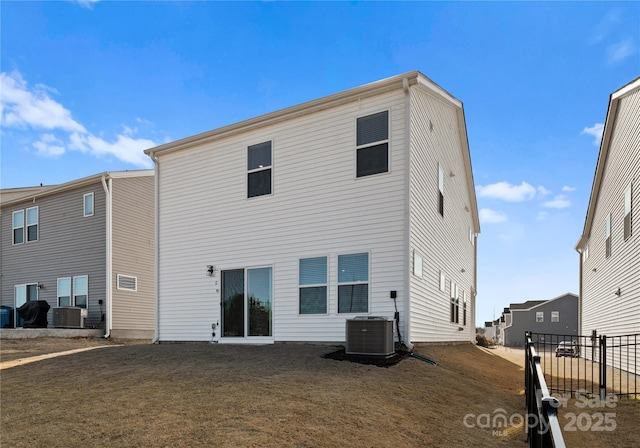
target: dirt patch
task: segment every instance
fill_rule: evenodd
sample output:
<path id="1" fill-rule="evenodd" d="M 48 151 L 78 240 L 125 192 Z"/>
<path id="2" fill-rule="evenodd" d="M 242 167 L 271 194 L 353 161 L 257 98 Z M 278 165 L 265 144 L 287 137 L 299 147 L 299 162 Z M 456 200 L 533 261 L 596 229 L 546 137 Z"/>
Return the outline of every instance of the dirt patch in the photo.
<path id="1" fill-rule="evenodd" d="M 322 355 L 337 351 L 338 347 L 315 345 L 279 344 L 263 346 L 238 346 L 196 343 L 192 344 L 127 345 L 49 359 L 1 371 L 1 430 L 0 445 L 16 447 L 38 446 L 59 447 L 77 446 L 150 447 L 236 446 L 329 447 L 502 446 L 511 447 L 526 446 L 523 428 L 513 426 L 497 433 L 478 424 L 478 415 L 501 409 L 508 415 L 524 412 L 523 380 L 521 368 L 507 361 L 488 354 L 471 345 L 453 346 L 416 346 L 416 352 L 438 362 L 437 366 L 409 357 L 388 368 L 326 359 Z M 577 446 L 613 446 L 634 446 L 636 439 L 626 439 L 615 432 L 607 443 L 593 444 L 591 439 L 581 439 Z M 37 340 L 23 340 L 24 349 L 12 344 L 9 350 L 33 353 L 44 350 Z M 56 341 L 45 341 L 45 345 L 60 351 Z M 5 341 L 1 341 L 0 356 L 4 362 Z M 73 342 L 65 341 L 65 349 L 72 349 Z M 76 341 L 79 346 L 95 341 Z M 618 428 L 625 429 L 619 417 Z"/>

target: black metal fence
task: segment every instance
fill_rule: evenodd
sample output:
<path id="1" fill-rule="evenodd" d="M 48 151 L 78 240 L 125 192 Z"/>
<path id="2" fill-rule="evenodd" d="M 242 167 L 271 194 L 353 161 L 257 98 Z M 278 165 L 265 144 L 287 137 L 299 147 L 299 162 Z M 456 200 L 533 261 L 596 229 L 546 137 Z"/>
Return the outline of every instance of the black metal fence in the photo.
<path id="1" fill-rule="evenodd" d="M 595 330 L 590 336 L 529 333 L 536 352 L 540 355 L 541 365 L 550 391 L 573 395 L 578 392 L 585 392 L 604 399 L 609 395 L 615 395 L 619 397 L 640 397 L 640 334 L 614 336 L 598 335 Z"/>
<path id="2" fill-rule="evenodd" d="M 559 447 L 565 447 L 557 412 L 559 404 L 558 400 L 550 395 L 541 365 L 541 358 L 537 353 L 531 338 L 531 334 L 527 332 L 525 340 L 525 390 L 527 415 L 526 422 L 527 440 L 530 447 Z"/>

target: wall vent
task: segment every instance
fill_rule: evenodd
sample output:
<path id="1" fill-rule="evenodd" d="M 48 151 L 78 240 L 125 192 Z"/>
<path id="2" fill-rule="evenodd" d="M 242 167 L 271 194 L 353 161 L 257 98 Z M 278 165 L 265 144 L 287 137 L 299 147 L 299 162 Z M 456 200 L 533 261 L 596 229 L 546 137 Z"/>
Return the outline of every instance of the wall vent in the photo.
<path id="1" fill-rule="evenodd" d="M 360 316 L 353 319 L 346 320 L 346 344 L 345 353 L 350 354 L 373 355 L 389 355 L 394 353 L 393 327 L 394 321 L 385 317 Z"/>
<path id="2" fill-rule="evenodd" d="M 117 277 L 117 289 L 122 290 L 133 291 L 137 291 L 137 277 L 118 274 Z"/>
<path id="3" fill-rule="evenodd" d="M 53 327 L 60 328 L 84 328 L 84 319 L 82 315 L 82 308 L 76 307 L 62 307 L 60 308 L 53 308 Z"/>

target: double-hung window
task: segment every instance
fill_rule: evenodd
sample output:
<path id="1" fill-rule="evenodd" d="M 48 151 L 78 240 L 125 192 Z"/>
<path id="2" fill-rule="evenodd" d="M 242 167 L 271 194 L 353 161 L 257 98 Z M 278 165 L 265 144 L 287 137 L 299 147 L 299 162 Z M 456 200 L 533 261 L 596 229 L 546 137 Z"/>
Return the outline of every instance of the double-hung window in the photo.
<path id="1" fill-rule="evenodd" d="M 536 321 L 537 323 L 541 323 L 544 322 L 544 312 L 536 312 Z"/>
<path id="2" fill-rule="evenodd" d="M 270 195 L 272 192 L 272 146 L 271 141 L 256 144 L 248 147 L 248 163 L 247 167 L 248 171 L 248 184 L 247 192 L 249 198 L 264 195 Z"/>
<path id="3" fill-rule="evenodd" d="M 559 322 L 559 311 L 551 311 L 551 322 Z"/>
<path id="4" fill-rule="evenodd" d="M 624 239 L 625 241 L 632 236 L 632 187 L 630 183 L 624 193 Z"/>
<path id="5" fill-rule="evenodd" d="M 94 214 L 94 192 L 90 193 L 84 194 L 83 199 L 83 216 L 86 217 L 93 216 Z"/>
<path id="6" fill-rule="evenodd" d="M 35 207 L 27 208 L 26 210 L 27 242 L 32 242 L 38 240 L 38 208 L 36 205 Z"/>
<path id="7" fill-rule="evenodd" d="M 458 286 L 455 282 L 451 281 L 450 286 L 450 299 L 451 303 L 450 308 L 450 323 L 459 323 L 459 295 Z"/>
<path id="8" fill-rule="evenodd" d="M 338 313 L 368 313 L 369 283 L 369 253 L 338 255 Z"/>
<path id="9" fill-rule="evenodd" d="M 74 306 L 83 308 L 87 308 L 88 298 L 88 276 L 78 276 L 73 278 L 73 298 Z"/>
<path id="10" fill-rule="evenodd" d="M 439 163 L 438 165 L 438 188 L 439 192 L 438 193 L 438 212 L 444 217 L 444 175 L 442 167 Z"/>
<path id="11" fill-rule="evenodd" d="M 66 277 L 62 278 L 57 278 L 57 307 L 67 307 L 72 306 L 71 297 L 71 277 Z"/>
<path id="12" fill-rule="evenodd" d="M 312 258 L 299 259 L 299 310 L 300 314 L 327 314 L 327 257 L 316 257 Z"/>
<path id="13" fill-rule="evenodd" d="M 13 244 L 22 244 L 24 241 L 24 210 L 13 211 L 12 216 L 13 242 Z"/>
<path id="14" fill-rule="evenodd" d="M 389 111 L 385 111 L 358 118 L 357 119 L 356 157 L 357 161 L 356 176 L 361 177 L 388 172 L 389 168 Z"/>
<path id="15" fill-rule="evenodd" d="M 611 255 L 611 214 L 608 214 L 605 220 L 605 256 L 608 257 Z"/>

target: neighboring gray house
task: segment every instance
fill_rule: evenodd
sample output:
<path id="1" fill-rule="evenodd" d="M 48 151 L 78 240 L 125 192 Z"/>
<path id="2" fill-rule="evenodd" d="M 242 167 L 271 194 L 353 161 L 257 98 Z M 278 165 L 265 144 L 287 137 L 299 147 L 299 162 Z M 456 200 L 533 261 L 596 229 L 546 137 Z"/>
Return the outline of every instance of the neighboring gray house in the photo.
<path id="1" fill-rule="evenodd" d="M 54 186 L 20 188 L 0 190 L 1 219 L 0 288 L 0 305 L 11 309 L 11 319 L 18 328 L 22 322 L 15 309 L 27 301 L 46 300 L 51 307 L 48 317 L 49 327 L 54 325 L 55 308 L 81 308 L 79 313 L 84 319 L 84 327 L 104 329 L 106 336 L 133 338 L 152 338 L 154 325 L 154 194 L 154 170 L 120 172 L 106 172 Z"/>
<path id="2" fill-rule="evenodd" d="M 594 329 L 599 335 L 616 336 L 640 333 L 640 228 L 638 219 L 640 207 L 640 77 L 612 94 L 610 98 L 597 164 L 583 231 L 575 249 L 580 253 L 580 333 L 588 336 Z M 621 363 L 623 369 L 638 371 L 638 366 L 632 359 L 627 367 L 626 355 L 623 349 Z"/>
<path id="3" fill-rule="evenodd" d="M 419 72 L 413 71 L 153 148 L 145 152 L 155 161 L 158 199 L 158 341 L 209 341 L 237 343 L 270 343 L 278 341 L 344 342 L 346 320 L 361 316 L 393 318 L 397 306 L 403 341 L 475 341 L 476 241 L 480 228 L 462 103 Z"/>
<path id="4" fill-rule="evenodd" d="M 503 345 L 513 347 L 525 347 L 525 332 L 530 331 L 536 333 L 578 336 L 578 295 L 568 293 L 553 299 L 529 301 L 519 304 L 510 304 L 506 315 L 510 316 L 503 330 L 504 335 Z"/>

